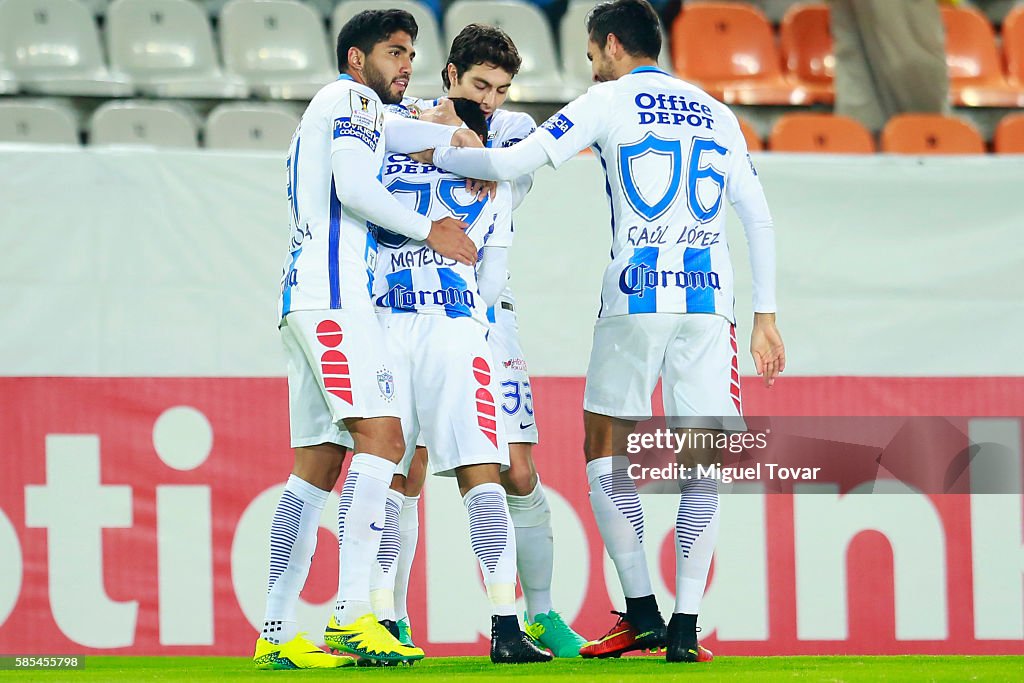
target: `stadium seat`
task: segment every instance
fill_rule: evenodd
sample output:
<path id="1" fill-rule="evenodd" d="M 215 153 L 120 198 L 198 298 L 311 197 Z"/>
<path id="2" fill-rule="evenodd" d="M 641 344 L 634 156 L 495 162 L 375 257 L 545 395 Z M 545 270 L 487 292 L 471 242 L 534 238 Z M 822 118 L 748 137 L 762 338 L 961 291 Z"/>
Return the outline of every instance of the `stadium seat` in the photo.
<path id="1" fill-rule="evenodd" d="M 854 119 L 840 115 L 807 113 L 794 113 L 781 116 L 774 125 L 769 138 L 769 148 L 773 151 L 803 153 L 870 154 L 876 152 L 875 143 L 869 131 Z"/>
<path id="2" fill-rule="evenodd" d="M 299 117 L 293 112 L 281 106 L 256 104 L 228 103 L 216 107 L 210 114 L 207 120 L 205 130 L 205 144 L 206 148 L 223 149 L 265 150 L 284 153 L 299 122 Z"/>
<path id="3" fill-rule="evenodd" d="M 89 142 L 93 145 L 146 145 L 160 147 L 171 147 L 192 148 L 197 147 L 198 126 L 193 115 L 184 108 L 168 102 L 126 101 L 110 101 L 100 106 L 93 114 L 89 123 Z"/>
<path id="4" fill-rule="evenodd" d="M 1007 68 L 1007 72 L 1009 84 L 1019 90 L 1024 90 L 1024 5 L 1020 5 L 1007 14 L 1003 25 L 1002 38 Z"/>
<path id="5" fill-rule="evenodd" d="M 0 99 L 0 142 L 20 142 L 75 145 L 79 145 L 78 124 L 75 114 L 69 107 L 54 99 L 36 101 L 32 100 Z"/>
<path id="6" fill-rule="evenodd" d="M 807 91 L 812 101 L 831 105 L 834 101 L 833 79 L 835 63 L 828 6 L 823 4 L 799 4 L 792 7 L 785 15 L 780 26 L 780 43 L 783 61 L 787 72 L 791 79 Z"/>
<path id="7" fill-rule="evenodd" d="M 325 39 L 323 23 L 318 13 L 308 6 L 294 0 L 232 0 L 224 6 L 220 16 L 220 31 L 224 63 L 229 71 L 241 76 L 256 95 L 272 98 L 308 100 L 322 87 L 337 78 L 336 59 L 330 56 Z"/>
<path id="8" fill-rule="evenodd" d="M 552 34 L 546 18 L 538 8 L 521 0 L 458 0 L 449 7 L 444 19 L 444 24 L 448 45 L 463 27 L 470 23 L 480 23 L 497 26 L 506 31 L 514 42 L 522 58 L 522 66 L 509 92 L 509 97 L 515 101 L 550 102 L 563 102 L 574 96 L 574 91 L 566 87 L 559 66 Z"/>
<path id="9" fill-rule="evenodd" d="M 764 151 L 764 143 L 757 130 L 747 119 L 737 116 L 738 120 L 749 151 Z"/>
<path id="10" fill-rule="evenodd" d="M 1024 154 L 1024 113 L 1006 115 L 997 126 L 994 137 L 994 152 L 1002 154 Z"/>
<path id="11" fill-rule="evenodd" d="M 938 114 L 901 114 L 889 120 L 882 133 L 882 152 L 905 154 L 981 154 L 985 152 L 985 144 L 980 134 L 972 125 L 955 117 Z"/>
<path id="12" fill-rule="evenodd" d="M 1001 70 L 1001 63 L 994 32 L 987 18 L 976 8 L 963 6 L 957 7 L 943 6 L 941 11 L 946 33 L 946 58 L 950 81 L 950 94 L 955 105 L 966 106 L 1011 107 L 1024 105 L 1024 93 L 1008 85 Z"/>
<path id="13" fill-rule="evenodd" d="M 0 0 L 0 59 L 25 91 L 42 94 L 56 94 L 90 96 L 124 96 L 133 93 L 130 81 L 124 74 L 112 74 L 104 65 L 98 32 L 93 16 L 87 8 L 76 0 Z"/>
<path id="14" fill-rule="evenodd" d="M 111 65 L 129 75 L 139 90 L 146 95 L 161 97 L 217 98 L 247 97 L 248 89 L 240 77 L 227 77 L 218 65 L 209 21 L 203 10 L 191 0 L 115 0 L 105 14 Z"/>
<path id="15" fill-rule="evenodd" d="M 418 37 L 415 44 L 416 56 L 414 63 L 413 74 L 407 93 L 412 96 L 419 97 L 435 97 L 441 94 L 440 74 L 447 54 L 447 47 L 442 45 L 440 29 L 436 18 L 427 5 L 414 0 L 389 0 L 387 7 L 402 9 L 410 12 L 416 20 L 418 27 Z M 337 36 L 343 24 L 360 11 L 381 7 L 379 0 L 345 0 L 336 6 L 331 16 L 331 44 L 336 46 Z"/>
<path id="16" fill-rule="evenodd" d="M 762 13 L 753 6 L 716 2 L 688 5 L 674 21 L 672 29 L 672 47 L 675 70 L 684 79 L 699 85 L 728 104 L 776 105 L 801 105 L 809 102 L 808 93 L 802 88 L 790 84 L 782 74 L 780 56 L 776 48 L 771 27 Z"/>
<path id="17" fill-rule="evenodd" d="M 572 0 L 560 21 L 559 35 L 562 69 L 566 84 L 574 96 L 580 94 L 592 85 L 592 73 L 590 63 L 586 55 L 588 37 L 585 28 L 585 20 L 588 13 L 601 0 Z M 666 71 L 672 72 L 671 53 L 667 32 L 661 27 L 664 39 L 658 65 Z"/>

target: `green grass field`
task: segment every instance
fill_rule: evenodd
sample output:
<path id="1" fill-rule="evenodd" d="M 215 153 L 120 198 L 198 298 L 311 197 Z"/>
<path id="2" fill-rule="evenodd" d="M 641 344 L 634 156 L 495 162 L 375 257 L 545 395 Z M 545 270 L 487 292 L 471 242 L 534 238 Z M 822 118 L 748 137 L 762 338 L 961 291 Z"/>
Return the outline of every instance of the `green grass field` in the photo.
<path id="1" fill-rule="evenodd" d="M 412 667 L 381 669 L 349 668 L 331 671 L 255 671 L 247 658 L 207 657 L 122 657 L 88 656 L 85 670 L 0 672 L 1 680 L 90 681 L 216 681 L 223 683 L 241 680 L 282 681 L 286 680 L 319 681 L 351 677 L 363 681 L 494 681 L 505 678 L 536 681 L 575 678 L 582 680 L 611 681 L 700 679 L 706 681 L 1024 681 L 1024 657 L 997 656 L 795 657 L 722 657 L 707 665 L 669 665 L 657 657 L 628 657 L 618 660 L 557 660 L 549 664 L 497 667 L 482 657 L 429 658 Z"/>

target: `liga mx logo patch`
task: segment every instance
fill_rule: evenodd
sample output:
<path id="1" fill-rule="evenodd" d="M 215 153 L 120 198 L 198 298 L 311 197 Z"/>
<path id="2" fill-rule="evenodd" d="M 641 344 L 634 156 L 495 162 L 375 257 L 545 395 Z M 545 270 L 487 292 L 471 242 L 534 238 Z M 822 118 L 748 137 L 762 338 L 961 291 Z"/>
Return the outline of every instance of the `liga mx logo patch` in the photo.
<path id="1" fill-rule="evenodd" d="M 377 374 L 378 387 L 385 400 L 389 401 L 393 399 L 395 394 L 395 383 L 393 374 L 389 370 L 382 368 Z"/>

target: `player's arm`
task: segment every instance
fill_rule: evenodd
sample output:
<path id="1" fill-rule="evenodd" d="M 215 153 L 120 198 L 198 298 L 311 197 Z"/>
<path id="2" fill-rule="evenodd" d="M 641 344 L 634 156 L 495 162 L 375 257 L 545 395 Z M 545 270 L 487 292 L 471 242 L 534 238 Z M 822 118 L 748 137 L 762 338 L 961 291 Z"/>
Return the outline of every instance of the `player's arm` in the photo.
<path id="1" fill-rule="evenodd" d="M 516 125 L 509 135 L 508 139 L 502 144 L 502 148 L 514 146 L 536 131 L 536 125 L 530 114 L 522 113 L 516 117 Z M 511 181 L 511 202 L 513 211 L 518 208 L 532 187 L 534 178 L 532 172 L 521 176 Z"/>
<path id="2" fill-rule="evenodd" d="M 438 253 L 468 265 L 476 263 L 476 247 L 464 232 L 466 224 L 451 217 L 433 221 L 405 207 L 387 191 L 377 179 L 379 169 L 374 152 L 383 132 L 383 122 L 374 112 L 367 116 L 353 115 L 349 97 L 343 97 L 337 104 L 333 113 L 331 160 L 337 196 L 343 206 L 373 223 L 416 240 L 424 240 Z"/>
<path id="3" fill-rule="evenodd" d="M 758 375 L 763 375 L 766 387 L 771 387 L 779 373 L 784 370 L 786 361 L 784 344 L 776 325 L 776 257 L 774 225 L 761 184 L 748 153 L 744 137 L 739 133 L 733 147 L 733 153 L 727 177 L 726 195 L 742 223 L 747 241 L 752 274 L 754 319 L 750 349 Z"/>
<path id="4" fill-rule="evenodd" d="M 464 146 L 461 135 L 457 135 L 460 127 L 428 122 L 404 117 L 394 113 L 386 112 L 385 117 L 386 127 L 386 151 L 390 153 L 409 154 L 436 147 L 459 146 Z M 477 141 L 478 147 L 482 145 Z"/>
<path id="5" fill-rule="evenodd" d="M 571 102 L 520 143 L 501 149 L 459 149 L 448 147 L 434 150 L 431 164 L 470 178 L 513 181 L 526 174 L 531 174 L 547 163 L 556 168 L 596 141 L 608 107 L 602 93 L 595 93 L 596 87 Z"/>

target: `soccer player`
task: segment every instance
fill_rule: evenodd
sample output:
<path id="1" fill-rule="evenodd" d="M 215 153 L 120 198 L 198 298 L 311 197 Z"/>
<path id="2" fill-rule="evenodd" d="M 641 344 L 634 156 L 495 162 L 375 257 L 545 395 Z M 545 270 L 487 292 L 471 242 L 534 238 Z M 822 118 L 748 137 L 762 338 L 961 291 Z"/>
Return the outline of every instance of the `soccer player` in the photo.
<path id="1" fill-rule="evenodd" d="M 384 335 L 396 373 L 395 403 L 401 416 L 407 450 L 400 473 L 406 474 L 419 436 L 430 451 L 429 467 L 434 473 L 456 477 L 468 514 L 471 545 L 479 563 L 492 609 L 490 660 L 496 663 L 550 662 L 551 655 L 537 648 L 521 629 L 515 611 L 516 553 L 513 526 L 498 472 L 508 467 L 507 447 L 501 424 L 495 420 L 497 387 L 493 361 L 487 341 L 485 290 L 495 299 L 505 282 L 505 269 L 490 278 L 497 283 L 489 286 L 478 280 L 476 268 L 444 257 L 422 241 L 381 229 L 377 230 L 380 247 L 373 284 L 374 302 L 383 321 Z M 386 158 L 381 182 L 412 209 L 428 217 L 451 213 L 467 221 L 467 234 L 484 254 L 481 268 L 487 268 L 491 239 L 503 250 L 510 240 L 509 190 L 503 186 L 494 200 L 467 192 L 465 179 L 416 162 L 401 153 Z M 391 506 L 377 563 L 395 562 L 397 554 L 390 528 L 397 532 L 398 508 Z M 487 131 L 482 110 L 474 102 L 462 100 L 461 116 L 485 138 Z"/>
<path id="2" fill-rule="evenodd" d="M 587 17 L 588 51 L 596 84 L 544 123 L 538 131 L 513 147 L 497 150 L 440 149 L 417 157 L 467 177 L 496 180 L 517 178 L 546 164 L 556 167 L 591 145 L 604 167 L 613 221 L 612 258 L 605 273 L 584 398 L 585 451 L 592 508 L 605 545 L 616 567 L 628 607 L 608 634 L 581 649 L 582 656 L 603 657 L 667 644 L 668 661 L 709 661 L 712 655 L 698 644 L 696 622 L 718 531 L 719 497 L 715 479 L 682 479 L 676 530 L 676 602 L 667 633 L 653 594 L 643 548 L 643 513 L 640 499 L 625 466 L 626 440 L 638 421 L 651 416 L 650 397 L 660 375 L 666 415 L 692 419 L 672 423 L 712 434 L 741 416 L 734 322 L 732 274 L 721 209 L 726 198 L 740 217 L 748 241 L 753 279 L 754 317 L 750 348 L 758 372 L 770 387 L 785 365 L 784 345 L 775 323 L 774 229 L 766 201 L 736 119 L 729 109 L 696 87 L 658 69 L 661 35 L 656 15 L 645 0 L 616 0 L 597 5 Z M 714 462 L 718 451 L 695 448 L 681 455 L 685 465 Z"/>
<path id="3" fill-rule="evenodd" d="M 293 614 L 315 548 L 320 513 L 341 471 L 345 442 L 354 444 L 354 455 L 341 492 L 338 512 L 340 557 L 338 601 L 324 638 L 332 648 L 367 658 L 391 661 L 421 659 L 422 650 L 402 646 L 374 619 L 369 602 L 369 573 L 379 542 L 388 485 L 405 449 L 395 406 L 392 373 L 367 287 L 377 244 L 367 228 L 368 220 L 429 244 L 437 252 L 465 264 L 475 264 L 476 246 L 463 232 L 466 223 L 439 214 L 432 220 L 404 207 L 376 180 L 385 154 L 384 102 L 400 102 L 409 78 L 417 27 L 411 15 L 399 10 L 361 12 L 344 26 L 338 36 L 339 79 L 320 90 L 310 103 L 292 139 L 288 159 L 288 192 L 291 208 L 291 236 L 280 296 L 280 329 L 288 360 L 290 422 L 295 464 L 272 520 L 269 584 L 265 619 L 254 657 L 257 668 L 332 668 L 353 664 L 352 658 L 328 655 L 300 635 Z M 413 121 L 415 139 L 459 142 L 464 136 L 447 127 Z"/>
<path id="4" fill-rule="evenodd" d="M 527 608 L 527 632 L 557 657 L 577 657 L 585 640 L 576 633 L 553 607 L 551 596 L 553 565 L 553 540 L 550 509 L 532 458 L 532 447 L 538 440 L 529 376 L 519 340 L 514 298 L 507 282 L 507 248 L 497 248 L 492 239 L 487 258 L 487 270 L 501 274 L 501 297 L 488 311 L 489 332 L 487 338 L 495 362 L 494 371 L 502 399 L 500 413 L 507 436 L 511 467 L 501 475 L 515 532 L 518 572 Z M 454 38 L 441 79 L 450 98 L 463 98 L 478 102 L 487 120 L 487 147 L 509 148 L 531 134 L 537 128 L 529 114 L 501 109 L 522 60 L 512 40 L 501 28 L 470 23 Z M 397 563 L 386 563 L 395 583 L 395 614 L 385 606 L 383 620 L 396 620 L 400 639 L 411 645 L 406 599 L 412 560 L 416 550 L 418 502 L 425 469 L 419 465 L 407 482 L 397 475 L 389 503 L 403 532 L 385 530 L 385 537 L 396 536 L 401 542 L 401 556 Z M 451 124 L 452 106 L 448 99 L 428 101 L 405 98 L 403 105 L 423 119 Z M 533 173 L 526 173 L 512 181 L 512 208 L 517 208 L 533 184 Z"/>

